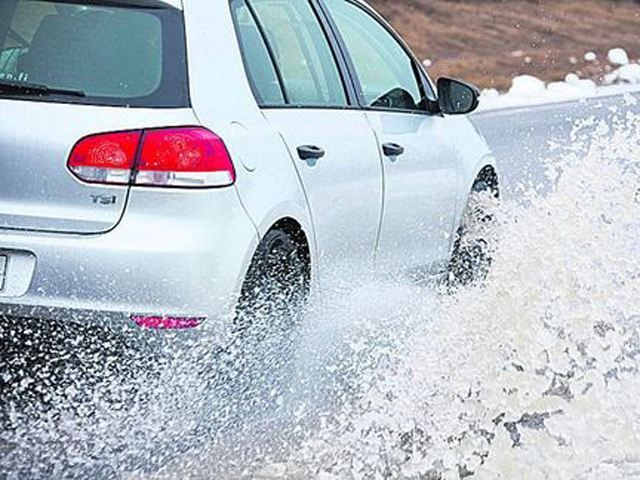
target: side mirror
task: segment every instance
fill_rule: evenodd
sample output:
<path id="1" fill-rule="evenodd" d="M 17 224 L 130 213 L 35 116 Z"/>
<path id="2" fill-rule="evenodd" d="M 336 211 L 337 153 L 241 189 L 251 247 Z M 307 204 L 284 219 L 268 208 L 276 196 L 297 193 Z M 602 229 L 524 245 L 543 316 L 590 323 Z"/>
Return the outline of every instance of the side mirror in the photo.
<path id="1" fill-rule="evenodd" d="M 453 115 L 470 113 L 476 109 L 479 103 L 480 91 L 474 86 L 461 81 L 444 77 L 442 77 L 437 80 L 438 102 L 439 106 L 442 113 Z"/>

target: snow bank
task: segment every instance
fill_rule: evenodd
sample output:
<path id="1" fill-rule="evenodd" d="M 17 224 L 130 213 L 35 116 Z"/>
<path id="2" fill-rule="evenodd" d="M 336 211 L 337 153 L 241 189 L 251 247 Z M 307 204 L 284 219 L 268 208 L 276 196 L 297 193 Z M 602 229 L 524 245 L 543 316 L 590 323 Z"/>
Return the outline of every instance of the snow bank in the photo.
<path id="1" fill-rule="evenodd" d="M 635 63 L 631 63 L 623 66 L 616 70 L 610 74 L 606 75 L 604 79 L 605 84 L 625 83 L 630 84 L 640 84 L 640 64 Z"/>
<path id="2" fill-rule="evenodd" d="M 620 67 L 604 77 L 604 85 L 619 84 L 640 84 L 640 64 L 630 62 L 627 52 L 621 48 L 616 48 L 609 51 L 607 57 L 610 64 Z"/>
<path id="3" fill-rule="evenodd" d="M 597 95 L 599 89 L 592 80 L 579 79 L 576 74 L 569 74 L 563 82 L 552 82 L 547 85 L 541 80 L 533 76 L 527 75 L 518 76 L 513 79 L 512 86 L 506 94 L 501 94 L 494 89 L 484 90 L 480 102 L 480 109 L 490 109 L 551 103 L 589 98 Z"/>
<path id="4" fill-rule="evenodd" d="M 530 97 L 541 95 L 544 93 L 546 87 L 543 81 L 531 75 L 522 75 L 514 78 L 512 82 L 512 86 L 509 91 L 509 94 L 513 96 Z"/>
<path id="5" fill-rule="evenodd" d="M 613 65 L 623 66 L 629 64 L 629 58 L 627 52 L 622 48 L 616 48 L 609 50 L 607 57 L 609 62 Z"/>
<path id="6" fill-rule="evenodd" d="M 580 80 L 574 83 L 569 81 L 548 83 L 543 91 L 537 87 L 533 87 L 534 82 L 524 82 L 533 88 L 522 90 L 522 85 L 515 90 L 502 94 L 494 89 L 483 90 L 480 100 L 479 111 L 549 104 L 593 98 L 627 94 L 634 92 L 640 92 L 640 78 L 631 83 L 597 86 L 592 80 Z"/>
<path id="7" fill-rule="evenodd" d="M 603 86 L 598 86 L 594 81 L 587 79 L 581 79 L 574 73 L 568 74 L 563 82 L 552 82 L 548 84 L 535 76 L 527 75 L 516 76 L 512 81 L 512 85 L 508 92 L 501 93 L 494 89 L 483 90 L 480 102 L 480 110 L 484 110 L 534 105 L 571 101 L 595 97 L 622 94 L 635 91 L 640 91 L 640 63 L 631 62 L 625 48 L 613 48 L 607 54 L 607 59 L 610 64 L 618 68 L 603 77 Z M 597 61 L 598 57 L 595 52 L 590 51 L 584 54 L 585 61 L 592 62 Z"/>

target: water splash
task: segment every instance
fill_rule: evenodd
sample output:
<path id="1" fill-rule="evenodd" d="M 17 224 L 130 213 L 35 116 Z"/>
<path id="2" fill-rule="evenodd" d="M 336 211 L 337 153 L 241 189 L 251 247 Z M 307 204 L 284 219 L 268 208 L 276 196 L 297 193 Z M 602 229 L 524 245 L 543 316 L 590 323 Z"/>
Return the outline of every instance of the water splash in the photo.
<path id="1" fill-rule="evenodd" d="M 614 478 L 638 474 L 640 461 L 640 407 L 637 403 L 640 305 L 639 216 L 640 118 L 630 115 L 610 123 L 590 121 L 579 126 L 572 135 L 572 145 L 548 162 L 548 175 L 556 187 L 545 197 L 532 192 L 524 202 L 504 204 L 500 212 L 501 238 L 490 277 L 483 286 L 429 299 L 409 287 L 392 295 L 396 321 L 391 330 L 384 324 L 369 335 L 375 343 L 368 355 L 386 362 L 372 362 L 377 367 L 360 372 L 356 397 L 305 439 L 302 446 L 283 460 L 251 473 L 265 477 L 320 478 L 523 478 Z M 389 343 L 381 349 L 374 339 L 385 338 Z"/>
<path id="2" fill-rule="evenodd" d="M 569 147 L 558 148 L 546 166 L 551 189 L 527 189 L 519 200 L 504 202 L 498 213 L 500 239 L 486 283 L 450 294 L 408 283 L 345 281 L 315 298 L 307 320 L 286 348 L 254 353 L 265 346 L 259 341 L 238 355 L 220 353 L 205 342 L 197 345 L 170 370 L 157 377 L 135 377 L 90 388 L 74 380 L 59 392 L 45 391 L 52 409 L 11 411 L 0 449 L 0 472 L 10 478 L 72 476 L 83 478 L 252 478 L 339 479 L 390 478 L 423 479 L 494 478 L 628 478 L 640 475 L 640 375 L 640 241 L 640 117 L 629 115 L 607 121 L 585 120 L 572 133 Z"/>

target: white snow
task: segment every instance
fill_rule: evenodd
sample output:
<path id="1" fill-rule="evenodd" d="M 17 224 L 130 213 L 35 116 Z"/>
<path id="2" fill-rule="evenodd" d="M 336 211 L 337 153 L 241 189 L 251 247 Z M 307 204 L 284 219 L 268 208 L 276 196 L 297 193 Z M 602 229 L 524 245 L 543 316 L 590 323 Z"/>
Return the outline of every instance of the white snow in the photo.
<path id="1" fill-rule="evenodd" d="M 590 52 L 585 53 L 584 58 L 585 61 L 590 62 L 595 62 L 597 59 L 597 54 L 594 52 L 590 51 Z"/>
<path id="2" fill-rule="evenodd" d="M 544 82 L 536 77 L 529 75 L 522 75 L 514 78 L 512 82 L 512 85 L 509 91 L 509 95 L 513 96 L 526 98 L 539 96 L 544 93 L 545 87 Z"/>
<path id="3" fill-rule="evenodd" d="M 579 84 L 581 80 L 580 79 L 578 75 L 574 73 L 568 73 L 565 78 L 565 82 L 571 84 Z"/>
<path id="4" fill-rule="evenodd" d="M 595 82 L 589 79 L 581 79 L 575 74 L 568 74 L 563 82 L 552 82 L 547 84 L 536 77 L 529 75 L 518 76 L 513 79 L 511 87 L 507 93 L 502 94 L 494 89 L 483 90 L 480 100 L 479 110 L 488 110 L 563 102 L 625 93 L 629 92 L 640 91 L 640 64 L 629 64 L 614 72 L 617 76 L 605 86 L 597 86 Z"/>
<path id="5" fill-rule="evenodd" d="M 609 62 L 613 65 L 623 66 L 629 64 L 629 58 L 627 52 L 622 48 L 616 48 L 609 50 L 607 58 Z"/>
<path id="6" fill-rule="evenodd" d="M 486 103 L 489 104 L 496 101 L 500 98 L 501 94 L 500 93 L 497 89 L 491 88 L 490 89 L 486 89 L 482 91 L 481 98 L 481 106 Z"/>
<path id="7" fill-rule="evenodd" d="M 634 63 L 630 63 L 623 66 L 609 74 L 604 77 L 604 83 L 607 84 L 621 83 L 634 84 L 640 84 L 640 64 Z"/>
<path id="8" fill-rule="evenodd" d="M 624 93 L 623 98 L 624 103 L 628 106 L 634 106 L 638 104 L 638 99 L 632 95 L 628 92 Z"/>
<path id="9" fill-rule="evenodd" d="M 483 91 L 480 103 L 480 109 L 490 109 L 549 103 L 572 100 L 596 96 L 598 89 L 594 81 L 581 79 L 576 74 L 569 74 L 563 82 L 552 82 L 547 85 L 541 80 L 536 77 L 529 75 L 518 76 L 513 79 L 511 89 L 505 94 L 500 94 L 495 88 Z"/>

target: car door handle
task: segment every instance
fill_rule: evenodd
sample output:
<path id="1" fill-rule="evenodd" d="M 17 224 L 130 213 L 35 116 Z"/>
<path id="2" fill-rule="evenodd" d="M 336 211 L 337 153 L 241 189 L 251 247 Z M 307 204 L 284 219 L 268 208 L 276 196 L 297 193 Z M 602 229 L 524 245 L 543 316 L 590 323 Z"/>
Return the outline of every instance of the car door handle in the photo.
<path id="1" fill-rule="evenodd" d="M 405 148 L 399 144 L 393 143 L 384 143 L 382 147 L 384 155 L 388 157 L 395 157 L 400 156 L 405 153 Z"/>
<path id="2" fill-rule="evenodd" d="M 313 145 L 304 145 L 298 147 L 297 150 L 299 156 L 301 160 L 316 160 L 324 157 L 325 153 L 324 149 Z"/>

